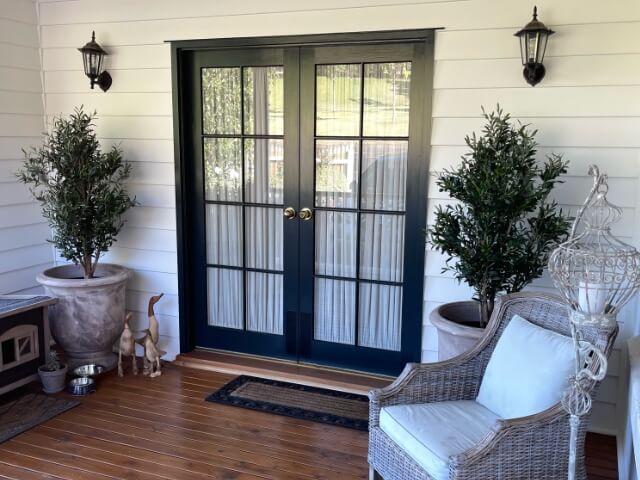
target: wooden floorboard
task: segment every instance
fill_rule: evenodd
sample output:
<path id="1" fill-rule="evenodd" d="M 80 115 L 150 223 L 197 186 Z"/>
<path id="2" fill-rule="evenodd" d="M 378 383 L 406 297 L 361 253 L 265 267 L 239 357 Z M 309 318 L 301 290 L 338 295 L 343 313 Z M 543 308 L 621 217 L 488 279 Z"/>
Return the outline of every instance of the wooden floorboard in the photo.
<path id="1" fill-rule="evenodd" d="M 359 431 L 206 402 L 203 398 L 232 379 L 232 375 L 217 372 L 198 370 L 171 364 L 164 367 L 162 376 L 154 379 L 129 375 L 121 379 L 111 372 L 100 379 L 97 393 L 81 399 L 82 404 L 0 445 L 0 479 L 31 480 L 96 480 L 117 479 L 140 480 L 174 479 L 179 480 L 220 479 L 346 480 L 367 478 L 367 433 Z M 599 435 L 589 435 L 587 443 L 587 463 L 590 480 L 617 479 L 615 438 Z M 339 382 L 345 381 L 346 377 L 338 375 Z"/>

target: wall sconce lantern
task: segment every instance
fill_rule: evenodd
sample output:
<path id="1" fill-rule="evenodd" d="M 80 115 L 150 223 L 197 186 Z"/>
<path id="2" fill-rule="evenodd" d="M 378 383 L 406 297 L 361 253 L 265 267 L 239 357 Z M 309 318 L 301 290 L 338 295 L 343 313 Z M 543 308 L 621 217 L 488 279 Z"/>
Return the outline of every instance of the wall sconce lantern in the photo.
<path id="1" fill-rule="evenodd" d="M 520 40 L 521 53 L 522 63 L 524 67 L 523 74 L 526 81 L 533 87 L 537 84 L 545 77 L 545 69 L 543 65 L 543 61 L 547 45 L 548 37 L 555 32 L 547 27 L 537 19 L 537 7 L 534 7 L 533 14 L 533 19 L 523 28 L 515 34 Z"/>
<path id="2" fill-rule="evenodd" d="M 93 89 L 96 83 L 105 93 L 109 89 L 112 83 L 112 79 L 110 75 L 107 71 L 103 71 L 103 58 L 108 54 L 95 40 L 95 31 L 94 31 L 90 42 L 86 43 L 83 47 L 78 49 L 82 53 L 84 66 L 84 71 L 86 75 L 91 81 L 91 89 Z"/>

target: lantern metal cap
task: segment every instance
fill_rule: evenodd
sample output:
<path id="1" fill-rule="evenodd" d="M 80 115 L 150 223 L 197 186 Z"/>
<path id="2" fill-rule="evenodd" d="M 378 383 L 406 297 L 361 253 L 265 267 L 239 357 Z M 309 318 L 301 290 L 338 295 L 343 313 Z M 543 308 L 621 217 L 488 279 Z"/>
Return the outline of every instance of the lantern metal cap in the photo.
<path id="1" fill-rule="evenodd" d="M 78 49 L 80 52 L 85 53 L 93 52 L 97 53 L 101 55 L 109 55 L 95 40 L 95 31 L 93 31 L 91 41 L 87 42 L 84 46 Z"/>
<path id="2" fill-rule="evenodd" d="M 545 24 L 537 19 L 537 7 L 534 7 L 532 20 L 520 30 L 513 35 L 519 37 L 529 32 L 546 32 L 548 36 L 555 33 L 552 29 L 547 28 Z"/>

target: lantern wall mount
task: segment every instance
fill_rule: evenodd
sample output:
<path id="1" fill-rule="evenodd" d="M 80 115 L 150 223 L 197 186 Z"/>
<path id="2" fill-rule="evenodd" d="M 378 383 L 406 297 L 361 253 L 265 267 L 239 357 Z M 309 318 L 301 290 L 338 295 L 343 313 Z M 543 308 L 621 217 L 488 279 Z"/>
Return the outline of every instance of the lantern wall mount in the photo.
<path id="1" fill-rule="evenodd" d="M 83 47 L 78 49 L 82 53 L 85 75 L 91 80 L 91 89 L 93 89 L 96 84 L 105 92 L 109 89 L 112 84 L 112 78 L 108 72 L 103 69 L 104 65 L 104 57 L 109 54 L 95 41 L 95 31 L 94 31 L 90 42 L 86 43 Z"/>
<path id="2" fill-rule="evenodd" d="M 524 66 L 523 73 L 524 78 L 531 86 L 535 86 L 544 78 L 546 71 L 543 62 L 549 36 L 556 32 L 546 27 L 542 22 L 537 19 L 537 7 L 534 7 L 532 20 L 514 35 L 520 38 L 520 45 L 522 64 Z"/>

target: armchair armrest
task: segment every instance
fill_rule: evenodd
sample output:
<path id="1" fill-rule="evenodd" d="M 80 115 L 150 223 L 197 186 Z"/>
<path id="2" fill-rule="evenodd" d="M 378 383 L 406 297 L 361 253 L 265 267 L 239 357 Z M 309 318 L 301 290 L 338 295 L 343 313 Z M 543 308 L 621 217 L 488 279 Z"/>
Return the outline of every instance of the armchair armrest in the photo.
<path id="1" fill-rule="evenodd" d="M 475 349 L 470 352 L 446 361 L 426 364 L 408 363 L 398 378 L 387 387 L 371 390 L 368 395 L 370 400 L 370 427 L 378 426 L 380 409 L 386 406 L 401 404 L 426 403 L 441 401 L 474 399 L 477 395 L 487 361 L 477 354 Z"/>
<path id="2" fill-rule="evenodd" d="M 492 471 L 492 465 L 512 465 L 515 469 L 517 464 L 528 471 L 522 472 L 512 478 L 535 478 L 537 469 L 548 473 L 550 466 L 557 465 L 558 471 L 564 474 L 568 457 L 569 428 L 568 415 L 559 403 L 544 411 L 530 416 L 496 421 L 492 430 L 479 444 L 460 454 L 450 457 L 451 478 L 460 479 L 485 478 L 488 471 Z M 586 429 L 587 418 L 579 425 L 582 430 Z M 584 441 L 584 434 L 577 436 Z"/>

